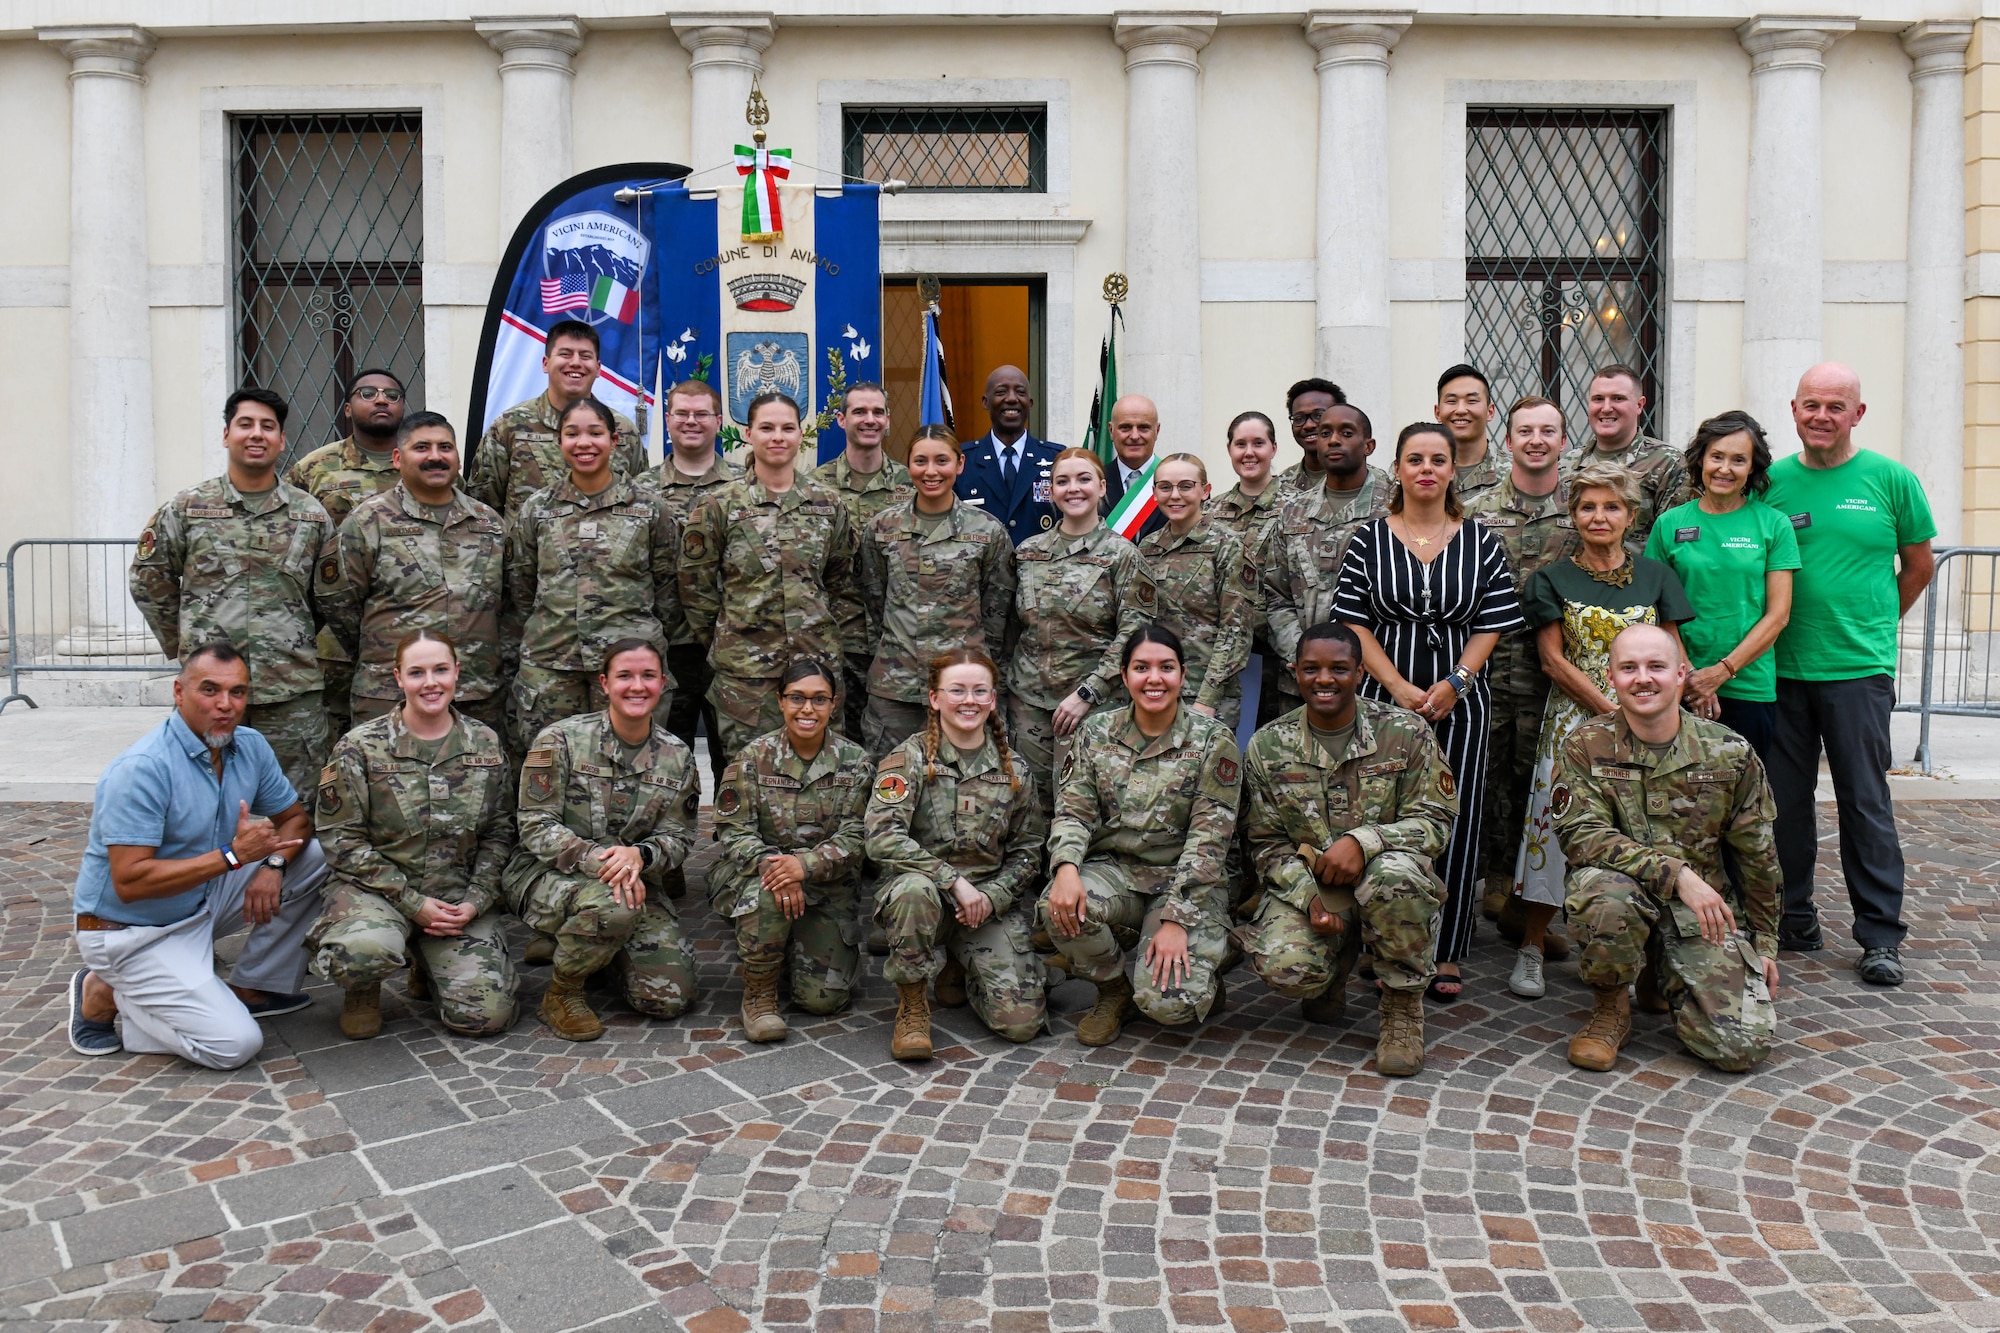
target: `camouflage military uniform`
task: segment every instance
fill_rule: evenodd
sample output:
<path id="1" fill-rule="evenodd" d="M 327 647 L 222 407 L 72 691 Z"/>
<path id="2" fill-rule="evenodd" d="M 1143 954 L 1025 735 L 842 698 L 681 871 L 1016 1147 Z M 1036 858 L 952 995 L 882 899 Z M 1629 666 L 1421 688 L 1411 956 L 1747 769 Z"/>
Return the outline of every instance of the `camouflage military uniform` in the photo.
<path id="1" fill-rule="evenodd" d="M 1262 571 L 1269 559 L 1268 540 L 1290 492 L 1275 480 L 1255 497 L 1244 497 L 1239 485 L 1208 503 L 1203 512 L 1212 520 L 1235 532 L 1244 547 L 1245 554 L 1259 571 L 1259 586 L 1253 611 L 1251 651 L 1259 668 L 1260 683 L 1257 724 L 1263 725 L 1280 714 L 1283 667 L 1270 640 L 1263 602 Z"/>
<path id="2" fill-rule="evenodd" d="M 508 409 L 495 418 L 475 450 L 463 489 L 501 514 L 511 528 L 527 499 L 539 490 L 555 486 L 566 478 L 570 468 L 560 449 L 557 413 L 546 393 Z M 617 437 L 611 458 L 613 474 L 622 479 L 638 479 L 649 469 L 643 440 L 633 421 L 616 412 Z"/>
<path id="3" fill-rule="evenodd" d="M 1512 880 L 1517 850 L 1522 839 L 1538 741 L 1550 683 L 1540 664 L 1536 630 L 1529 628 L 1501 637 L 1485 669 L 1492 697 L 1486 795 L 1485 875 Z M 1579 542 L 1567 509 L 1568 489 L 1560 480 L 1552 493 L 1540 497 L 1518 494 L 1510 475 L 1466 505 L 1466 515 L 1484 525 L 1502 544 L 1516 588 L 1524 588 L 1530 574 L 1577 551 Z"/>
<path id="4" fill-rule="evenodd" d="M 357 504 L 398 484 L 401 476 L 391 463 L 392 452 L 376 453 L 363 447 L 351 436 L 323 446 L 296 460 L 286 474 L 285 482 L 312 495 L 327 510 L 336 533 Z M 343 735 L 353 721 L 350 703 L 355 671 L 350 649 L 343 647 L 330 626 L 322 626 L 315 643 L 324 681 L 323 693 L 332 736 Z"/>
<path id="5" fill-rule="evenodd" d="M 1210 1013 L 1227 949 L 1227 893 L 1222 870 L 1238 812 L 1239 757 L 1232 733 L 1222 724 L 1183 706 L 1166 734 L 1150 740 L 1139 731 L 1129 707 L 1088 717 L 1066 757 L 1048 844 L 1051 867 L 1077 865 L 1087 896 L 1081 933 L 1070 939 L 1053 927 L 1046 891 L 1040 903 L 1041 922 L 1073 975 L 1095 982 L 1109 982 L 1128 966 L 1134 1001 L 1142 1013 L 1164 1026 L 1200 1021 Z M 1189 972 L 1182 984 L 1163 990 L 1155 985 L 1144 955 L 1162 922 L 1180 923 L 1188 933 Z"/>
<path id="6" fill-rule="evenodd" d="M 864 531 L 876 516 L 899 501 L 907 500 L 913 488 L 910 474 L 905 466 L 884 455 L 882 468 L 873 473 L 859 472 L 851 466 L 847 454 L 843 453 L 813 469 L 809 475 L 835 492 L 847 510 L 851 525 L 857 533 Z"/>
<path id="7" fill-rule="evenodd" d="M 616 964 L 626 1001 L 635 1011 L 657 1018 L 676 1018 L 696 997 L 695 963 L 672 903 L 660 892 L 665 874 L 683 864 L 696 834 L 700 787 L 691 752 L 656 723 L 648 740 L 628 759 L 606 713 L 600 712 L 562 719 L 537 735 L 523 765 L 519 801 L 519 843 L 501 881 L 510 908 L 529 928 L 556 939 L 553 964 L 557 977 L 581 978 Z M 621 845 L 652 853 L 641 877 L 648 891 L 641 908 L 624 907 L 597 875 L 596 852 Z"/>
<path id="8" fill-rule="evenodd" d="M 502 926 L 492 909 L 499 897 L 501 874 L 514 843 L 513 803 L 504 750 L 495 731 L 462 715 L 433 752 L 406 730 L 400 708 L 356 728 L 336 744 L 332 761 L 321 774 L 315 829 L 331 870 L 326 907 L 307 940 L 315 973 L 345 988 L 377 984 L 410 962 L 413 942 L 447 1028 L 483 1036 L 505 1031 L 515 1019 L 516 978 Z M 416 923 L 426 899 L 475 907 L 476 916 L 457 936 L 431 936 Z"/>
<path id="9" fill-rule="evenodd" d="M 654 490 L 617 480 L 595 495 L 587 497 L 566 477 L 526 501 L 508 534 L 506 581 L 510 615 L 521 618 L 520 665 L 513 687 L 512 717 L 517 754 L 543 727 L 605 704 L 597 680 L 605 650 L 619 639 L 636 636 L 662 648 L 682 621 L 678 572 L 679 528 Z"/>
<path id="10" fill-rule="evenodd" d="M 1208 706 L 1233 731 L 1241 705 L 1241 674 L 1248 661 L 1257 604 L 1258 573 L 1242 542 L 1224 526 L 1204 517 L 1184 536 L 1175 536 L 1170 525 L 1156 530 L 1137 543 L 1157 587 L 1158 618 L 1181 638 L 1184 649 L 1182 699 L 1186 704 Z"/>
<path id="11" fill-rule="evenodd" d="M 1101 526 L 1081 537 L 1071 537 L 1058 528 L 1031 536 L 1016 549 L 1017 584 L 1014 611 L 1018 630 L 1007 672 L 1007 730 L 1011 743 L 1033 774 L 1046 809 L 1052 805 L 1058 744 L 1053 728 L 1054 709 L 1080 685 L 1088 685 L 1098 697 L 1093 709 L 1109 709 L 1124 706 L 1121 666 L 1122 647 L 1131 634 L 1158 614 L 1157 588 L 1136 546 Z"/>
<path id="12" fill-rule="evenodd" d="M 1353 491 L 1320 490 L 1290 498 L 1268 532 L 1260 570 L 1262 601 L 1270 640 L 1279 658 L 1281 688 L 1289 699 L 1298 700 L 1297 687 L 1289 672 L 1305 629 L 1334 619 L 1333 606 L 1342 562 L 1351 537 L 1361 525 L 1386 515 L 1390 485 L 1386 476 L 1369 467 L 1362 486 Z"/>
<path id="13" fill-rule="evenodd" d="M 1453 778 L 1427 725 L 1407 710 L 1360 698 L 1351 737 L 1337 759 L 1313 735 L 1304 709 L 1294 710 L 1254 735 L 1245 757 L 1246 827 L 1264 892 L 1237 936 L 1255 973 L 1281 995 L 1303 999 L 1341 990 L 1364 941 L 1374 956 L 1377 978 L 1390 989 L 1422 991 L 1434 973 L 1436 922 L 1446 892 L 1432 865 L 1447 843 L 1459 806 Z M 1349 834 L 1360 844 L 1367 864 L 1359 882 L 1350 888 L 1323 889 L 1299 849 L 1303 844 L 1321 852 Z M 1315 895 L 1336 918 L 1338 934 L 1313 932 L 1308 919 Z"/>
<path id="14" fill-rule="evenodd" d="M 1677 736 L 1663 754 L 1635 738 L 1621 715 L 1587 720 L 1569 735 L 1560 749 L 1550 809 L 1568 865 L 1566 909 L 1580 945 L 1580 977 L 1594 988 L 1626 987 L 1637 978 L 1650 953 L 1655 960 L 1679 1038 L 1693 1054 L 1723 1070 L 1743 1071 L 1765 1058 L 1775 1038 L 1775 1014 L 1761 962 L 1776 957 L 1780 880 L 1771 827 L 1776 808 L 1761 763 L 1747 741 L 1719 723 L 1681 713 Z M 1738 930 L 1720 948 L 1703 939 L 1696 916 L 1677 897 L 1676 882 L 1682 866 L 1690 868 L 1729 902 Z M 1734 853 L 1736 883 L 1723 866 L 1724 844 Z"/>
<path id="15" fill-rule="evenodd" d="M 673 700 L 663 714 L 666 728 L 692 749 L 703 719 L 711 742 L 710 773 L 718 785 L 723 767 L 719 744 L 714 743 L 718 725 L 713 706 L 707 698 L 711 680 L 707 643 L 697 640 L 683 621 L 668 644 L 665 666 L 676 683 Z M 684 531 L 694 508 L 712 488 L 740 478 L 740 471 L 718 453 L 711 468 L 695 477 L 681 470 L 671 450 L 658 469 L 646 473 L 646 484 L 652 488 Z"/>
<path id="16" fill-rule="evenodd" d="M 710 641 L 711 689 L 725 762 L 751 740 L 780 726 L 777 680 L 796 658 L 810 656 L 831 666 L 843 662 L 846 649 L 861 650 L 863 618 L 857 580 L 857 538 L 837 493 L 811 477 L 799 477 L 788 491 L 772 493 L 751 474 L 741 480 L 715 488 L 697 505 L 683 533 L 680 567 L 682 600 L 693 637 Z"/>
<path id="17" fill-rule="evenodd" d="M 141 535 L 128 579 L 131 596 L 169 659 L 209 642 L 227 640 L 247 659 L 251 673 L 250 704 L 242 723 L 258 731 L 271 745 L 288 780 L 303 799 L 312 791 L 328 746 L 322 675 L 315 643 L 318 622 L 313 604 L 314 574 L 332 525 L 324 508 L 308 494 L 280 481 L 263 493 L 240 493 L 225 474 L 178 493 L 156 512 Z"/>
<path id="18" fill-rule="evenodd" d="M 1462 505 L 1470 509 L 1474 501 L 1497 488 L 1511 476 L 1512 463 L 1511 452 L 1507 446 L 1489 441 L 1484 455 L 1478 463 L 1455 469 L 1454 488 Z"/>
<path id="19" fill-rule="evenodd" d="M 1623 543 L 1634 556 L 1642 555 L 1655 518 L 1691 498 L 1691 490 L 1682 450 L 1640 433 L 1625 450 L 1615 453 L 1601 451 L 1594 438 L 1590 444 L 1566 451 L 1560 462 L 1561 475 L 1566 483 L 1584 465 L 1599 462 L 1621 465 L 1640 479 L 1641 499 Z"/>
<path id="20" fill-rule="evenodd" d="M 1279 481 L 1275 479 L 1254 497 L 1244 495 L 1239 484 L 1220 496 L 1212 497 L 1203 508 L 1204 515 L 1216 524 L 1233 532 L 1243 544 L 1246 552 L 1254 557 L 1261 546 L 1265 529 L 1278 517 L 1287 495 Z"/>
<path id="21" fill-rule="evenodd" d="M 1280 503 L 1298 494 L 1315 492 L 1324 487 L 1326 474 L 1323 470 L 1307 470 L 1302 459 L 1275 476 L 1272 485 L 1279 494 Z"/>
<path id="22" fill-rule="evenodd" d="M 456 646 L 460 670 L 455 701 L 462 711 L 498 728 L 506 666 L 517 645 L 502 646 L 500 628 L 505 548 L 501 518 L 491 508 L 457 490 L 448 505 L 433 507 L 420 502 L 399 482 L 391 491 L 362 501 L 322 551 L 318 596 L 319 609 L 348 662 L 354 663 L 352 713 L 365 722 L 392 709 L 403 699 L 394 675 L 396 643 L 419 628 L 448 634 Z"/>
<path id="23" fill-rule="evenodd" d="M 884 872 L 874 911 L 891 944 L 884 978 L 896 985 L 927 983 L 939 973 L 939 945 L 964 969 L 968 1002 L 987 1028 L 1014 1042 L 1030 1041 L 1045 1024 L 1044 970 L 1032 946 L 1033 880 L 1039 870 L 1047 828 L 1031 778 L 1018 763 L 1011 778 L 991 737 L 976 751 L 964 754 L 942 740 L 934 764 L 926 759 L 924 737 L 912 737 L 881 762 L 867 814 L 867 856 Z M 958 922 L 953 885 L 962 876 L 990 899 L 992 914 L 975 930 Z"/>
<path id="24" fill-rule="evenodd" d="M 860 535 L 860 583 L 866 615 L 866 642 L 876 645 L 866 684 L 868 696 L 865 741 L 871 756 L 879 760 L 925 726 L 929 662 L 938 654 L 957 647 L 979 648 L 997 659 L 1003 654 L 1006 630 L 1016 591 L 1015 552 L 1005 527 L 977 506 L 955 501 L 943 515 L 923 515 L 909 497 L 879 512 Z"/>
<path id="25" fill-rule="evenodd" d="M 750 740 L 727 767 L 716 797 L 716 833 L 722 852 L 706 875 L 715 911 L 733 923 L 739 956 L 746 968 L 774 967 L 789 955 L 792 999 L 801 1009 L 828 1015 L 846 1006 L 860 977 L 859 928 L 856 904 L 864 837 L 864 817 L 872 773 L 866 752 L 855 742 L 830 734 L 812 761 L 800 758 L 781 729 Z M 805 871 L 803 915 L 788 920 L 760 881 L 764 859 L 776 855 L 797 855 Z"/>

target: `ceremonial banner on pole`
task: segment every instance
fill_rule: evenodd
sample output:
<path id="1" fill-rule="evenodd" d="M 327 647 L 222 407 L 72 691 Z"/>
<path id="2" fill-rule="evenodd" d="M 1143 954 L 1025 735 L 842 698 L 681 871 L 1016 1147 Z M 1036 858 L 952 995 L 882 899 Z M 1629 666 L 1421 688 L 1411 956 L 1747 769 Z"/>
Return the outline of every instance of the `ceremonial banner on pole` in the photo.
<path id="1" fill-rule="evenodd" d="M 924 317 L 924 349 L 920 378 L 920 426 L 941 425 L 956 430 L 946 375 L 944 352 L 938 329 L 939 310 L 934 302 L 926 310 Z"/>
<path id="2" fill-rule="evenodd" d="M 686 174 L 687 168 L 672 163 L 632 163 L 598 168 L 570 178 L 544 195 L 521 220 L 498 269 L 475 364 L 472 398 L 465 425 L 469 439 L 476 440 L 500 413 L 547 390 L 547 377 L 541 366 L 548 328 L 562 319 L 578 319 L 591 325 L 601 339 L 601 373 L 593 393 L 607 405 L 643 424 L 652 400 L 653 372 L 659 361 L 662 328 L 657 284 L 649 279 L 658 268 L 655 191 Z"/>
<path id="3" fill-rule="evenodd" d="M 725 423 L 720 442 L 725 449 L 741 441 L 749 402 L 761 392 L 780 390 L 799 402 L 821 462 L 844 450 L 844 435 L 830 418 L 848 384 L 881 380 L 881 278 L 879 242 L 879 187 L 850 184 L 834 191 L 781 182 L 776 171 L 756 166 L 742 183 L 693 194 L 678 184 L 657 194 L 658 307 L 664 324 L 665 379 L 707 379 L 723 397 Z M 751 235 L 778 235 L 776 240 L 752 239 L 744 233 L 752 224 L 765 229 Z M 770 152 L 772 165 L 789 165 L 777 151 Z"/>

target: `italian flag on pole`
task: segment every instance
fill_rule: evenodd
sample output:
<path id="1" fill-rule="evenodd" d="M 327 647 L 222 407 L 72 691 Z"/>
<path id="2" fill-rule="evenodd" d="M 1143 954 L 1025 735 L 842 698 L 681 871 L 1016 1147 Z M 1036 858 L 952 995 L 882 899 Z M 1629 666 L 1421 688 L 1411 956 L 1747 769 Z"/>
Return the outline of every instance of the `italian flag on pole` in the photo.
<path id="1" fill-rule="evenodd" d="M 765 148 L 759 131 L 757 146 L 736 145 L 735 163 L 739 174 L 746 177 L 741 214 L 741 236 L 743 241 L 771 243 L 783 237 L 783 221 L 777 183 L 789 178 L 793 150 Z"/>
<path id="2" fill-rule="evenodd" d="M 598 277 L 593 287 L 590 303 L 591 310 L 607 313 L 621 323 L 632 324 L 637 317 L 640 301 L 639 293 L 607 275 Z"/>
<path id="3" fill-rule="evenodd" d="M 1155 455 L 1133 478 L 1119 502 L 1106 517 L 1106 526 L 1119 536 L 1135 542 L 1143 525 L 1156 509 L 1153 480 L 1158 461 Z"/>

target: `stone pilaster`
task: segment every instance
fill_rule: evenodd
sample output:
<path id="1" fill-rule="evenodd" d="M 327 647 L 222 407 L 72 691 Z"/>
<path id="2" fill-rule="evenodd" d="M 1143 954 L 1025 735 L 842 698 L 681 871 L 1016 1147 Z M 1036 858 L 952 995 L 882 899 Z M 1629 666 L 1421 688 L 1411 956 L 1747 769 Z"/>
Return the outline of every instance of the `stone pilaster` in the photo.
<path id="1" fill-rule="evenodd" d="M 502 93 L 499 207 L 502 245 L 534 202 L 572 173 L 572 122 L 573 60 L 584 40 L 584 28 L 572 17 L 475 20 L 476 31 L 500 54 Z"/>
<path id="2" fill-rule="evenodd" d="M 712 13 L 675 16 L 672 25 L 683 46 L 690 52 L 691 100 L 689 166 L 696 173 L 732 163 L 736 144 L 749 142 L 750 131 L 745 121 L 745 107 L 754 82 L 762 73 L 762 54 L 774 40 L 775 30 L 771 15 L 751 13 Z M 712 187 L 727 181 L 717 171 L 696 184 Z"/>

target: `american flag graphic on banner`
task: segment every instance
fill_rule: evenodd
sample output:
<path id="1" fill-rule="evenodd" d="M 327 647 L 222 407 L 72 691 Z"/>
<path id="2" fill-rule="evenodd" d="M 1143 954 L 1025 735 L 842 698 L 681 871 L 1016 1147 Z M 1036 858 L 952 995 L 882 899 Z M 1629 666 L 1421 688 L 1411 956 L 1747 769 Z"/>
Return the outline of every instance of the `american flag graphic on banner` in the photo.
<path id="1" fill-rule="evenodd" d="M 590 309 L 595 275 L 580 272 L 567 274 L 560 278 L 545 278 L 541 280 L 541 304 L 544 313 Z"/>

